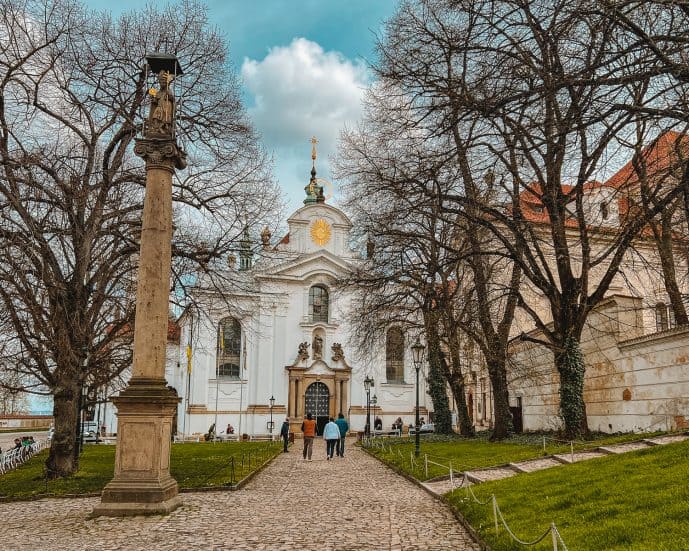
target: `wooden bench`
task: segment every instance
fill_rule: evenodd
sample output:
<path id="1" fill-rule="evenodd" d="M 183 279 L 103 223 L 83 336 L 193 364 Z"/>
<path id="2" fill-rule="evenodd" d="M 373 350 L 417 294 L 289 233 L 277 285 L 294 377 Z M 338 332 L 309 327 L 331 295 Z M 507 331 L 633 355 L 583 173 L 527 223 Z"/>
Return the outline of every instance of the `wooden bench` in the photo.
<path id="1" fill-rule="evenodd" d="M 249 440 L 252 441 L 270 441 L 274 440 L 274 439 L 273 435 L 269 434 L 256 434 L 254 435 L 250 435 Z"/>

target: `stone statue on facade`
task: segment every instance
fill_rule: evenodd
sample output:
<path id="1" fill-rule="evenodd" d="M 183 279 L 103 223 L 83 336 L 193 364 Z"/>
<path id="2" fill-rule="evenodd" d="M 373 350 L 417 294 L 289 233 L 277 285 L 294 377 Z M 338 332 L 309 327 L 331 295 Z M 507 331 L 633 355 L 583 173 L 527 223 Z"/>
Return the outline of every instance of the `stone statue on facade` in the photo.
<path id="1" fill-rule="evenodd" d="M 323 338 L 319 335 L 315 335 L 313 341 L 312 349 L 313 351 L 313 356 L 316 361 L 322 359 L 323 347 Z"/>
<path id="2" fill-rule="evenodd" d="M 333 353 L 332 357 L 332 361 L 334 362 L 338 362 L 344 359 L 344 353 L 342 347 L 340 343 L 334 343 L 331 348 Z"/>
<path id="3" fill-rule="evenodd" d="M 298 351 L 297 361 L 304 361 L 308 359 L 309 357 L 308 349 L 309 345 L 308 342 L 303 342 L 299 344 Z"/>

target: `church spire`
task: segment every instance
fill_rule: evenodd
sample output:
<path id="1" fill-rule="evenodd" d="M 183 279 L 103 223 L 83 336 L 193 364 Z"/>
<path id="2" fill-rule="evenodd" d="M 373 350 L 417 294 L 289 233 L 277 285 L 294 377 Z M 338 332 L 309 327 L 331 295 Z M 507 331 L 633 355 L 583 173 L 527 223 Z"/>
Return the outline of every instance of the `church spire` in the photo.
<path id="1" fill-rule="evenodd" d="M 316 145 L 318 141 L 314 135 L 311 139 L 312 149 L 312 170 L 315 174 L 315 161 L 317 157 L 317 154 Z"/>
<path id="2" fill-rule="evenodd" d="M 305 204 L 311 204 L 319 202 L 324 202 L 323 188 L 317 182 L 315 163 L 317 156 L 316 144 L 319 142 L 314 135 L 310 141 L 312 145 L 312 150 L 311 154 L 312 162 L 311 176 L 309 184 L 304 189 L 306 193 L 306 197 L 303 202 Z"/>
<path id="3" fill-rule="evenodd" d="M 239 251 L 240 263 L 240 271 L 245 271 L 251 269 L 252 266 L 253 254 L 251 249 L 252 243 L 248 225 L 245 225 L 243 235 L 240 241 Z"/>

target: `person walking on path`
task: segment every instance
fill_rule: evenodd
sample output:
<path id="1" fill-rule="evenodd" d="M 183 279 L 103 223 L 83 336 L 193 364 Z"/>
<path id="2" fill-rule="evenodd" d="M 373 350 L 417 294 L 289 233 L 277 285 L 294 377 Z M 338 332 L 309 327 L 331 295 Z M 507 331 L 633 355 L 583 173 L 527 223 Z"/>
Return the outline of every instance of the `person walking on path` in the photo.
<path id="1" fill-rule="evenodd" d="M 288 419 L 285 419 L 281 427 L 280 435 L 283 440 L 283 452 L 286 453 L 288 452 L 289 428 L 289 423 Z"/>
<path id="2" fill-rule="evenodd" d="M 339 413 L 338 418 L 335 422 L 339 429 L 340 433 L 339 439 L 337 445 L 336 452 L 338 457 L 344 457 L 345 440 L 346 434 L 349 430 L 349 426 L 347 422 L 344 417 L 343 413 Z"/>
<path id="3" fill-rule="evenodd" d="M 302 423 L 301 429 L 303 433 L 304 442 L 303 455 L 303 459 L 310 461 L 312 460 L 313 441 L 316 435 L 316 422 L 313 418 L 311 413 L 309 412 L 306 419 Z"/>
<path id="4" fill-rule="evenodd" d="M 340 430 L 337 424 L 335 423 L 334 418 L 330 417 L 328 422 L 324 428 L 323 437 L 326 441 L 326 452 L 327 460 L 332 459 L 335 448 L 339 440 L 340 436 Z"/>

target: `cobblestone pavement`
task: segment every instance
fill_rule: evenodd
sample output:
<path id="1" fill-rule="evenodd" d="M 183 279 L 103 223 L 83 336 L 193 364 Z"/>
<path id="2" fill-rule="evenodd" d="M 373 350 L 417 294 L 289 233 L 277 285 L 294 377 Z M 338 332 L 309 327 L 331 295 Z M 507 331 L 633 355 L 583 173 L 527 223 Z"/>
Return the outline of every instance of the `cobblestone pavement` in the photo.
<path id="1" fill-rule="evenodd" d="M 94 498 L 72 499 L 49 499 L 38 501 L 0 504 L 0 549 L 7 550 L 156 550 L 317 550 L 474 550 L 478 547 L 448 509 L 412 483 L 394 473 L 361 451 L 348 445 L 344 459 L 325 460 L 324 443 L 315 441 L 313 462 L 302 461 L 298 441 L 288 454 L 282 454 L 243 489 L 235 492 L 182 493 L 184 504 L 170 515 L 119 519 L 105 518 L 87 520 L 87 516 L 98 501 Z"/>

